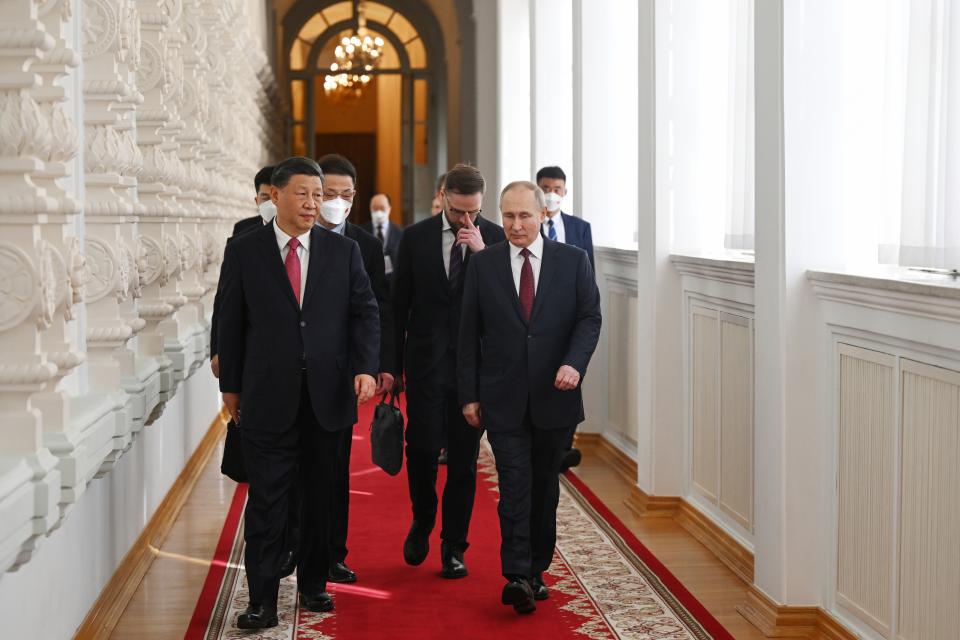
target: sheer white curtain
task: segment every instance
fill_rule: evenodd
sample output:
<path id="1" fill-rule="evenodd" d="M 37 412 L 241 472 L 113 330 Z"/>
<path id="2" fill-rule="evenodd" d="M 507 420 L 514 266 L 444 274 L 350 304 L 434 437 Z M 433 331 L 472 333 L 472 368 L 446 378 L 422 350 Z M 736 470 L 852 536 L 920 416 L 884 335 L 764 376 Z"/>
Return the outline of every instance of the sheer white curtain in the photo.
<path id="1" fill-rule="evenodd" d="M 663 0 L 657 2 L 657 70 L 658 188 L 670 210 L 672 225 L 672 250 L 680 252 L 716 252 L 724 249 L 753 250 L 754 237 L 754 135 L 753 0 Z"/>
<path id="2" fill-rule="evenodd" d="M 900 16 L 900 28 L 889 31 L 886 151 L 886 208 L 879 255 L 880 262 L 912 266 L 960 269 L 960 3 L 953 0 L 899 0 L 890 8 Z"/>
<path id="3" fill-rule="evenodd" d="M 755 185 L 754 138 L 754 52 L 753 17 L 754 5 L 752 0 L 734 0 L 729 6 L 730 24 L 728 38 L 731 63 L 727 70 L 727 110 L 728 120 L 726 153 L 729 159 L 727 167 L 727 206 L 724 245 L 727 249 L 750 250 L 754 248 Z"/>

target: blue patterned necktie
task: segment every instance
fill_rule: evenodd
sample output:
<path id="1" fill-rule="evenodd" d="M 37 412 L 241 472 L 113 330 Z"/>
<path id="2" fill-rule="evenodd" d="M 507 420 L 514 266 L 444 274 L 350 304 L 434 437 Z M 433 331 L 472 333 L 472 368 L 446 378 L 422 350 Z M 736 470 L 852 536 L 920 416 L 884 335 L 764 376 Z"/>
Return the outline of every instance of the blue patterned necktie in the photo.
<path id="1" fill-rule="evenodd" d="M 548 238 L 553 241 L 557 241 L 557 235 L 553 219 L 548 219 Z"/>

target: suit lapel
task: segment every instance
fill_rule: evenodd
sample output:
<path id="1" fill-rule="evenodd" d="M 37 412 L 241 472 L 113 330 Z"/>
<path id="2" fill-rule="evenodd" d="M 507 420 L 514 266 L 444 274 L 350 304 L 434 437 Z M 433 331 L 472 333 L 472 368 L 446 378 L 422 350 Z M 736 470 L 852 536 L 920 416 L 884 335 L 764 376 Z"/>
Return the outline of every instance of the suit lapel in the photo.
<path id="1" fill-rule="evenodd" d="M 297 306 L 297 302 L 295 297 L 282 260 L 280 250 L 277 244 L 276 235 L 273 226 L 273 222 L 269 225 L 265 225 L 261 232 L 261 248 L 266 266 L 267 272 L 277 281 L 277 285 L 283 290 L 287 298 L 292 305 Z"/>
<path id="2" fill-rule="evenodd" d="M 510 243 L 504 243 L 493 250 L 500 249 L 504 255 L 495 261 L 497 271 L 502 284 L 505 288 L 508 298 L 512 301 L 512 305 L 517 314 L 518 318 L 525 323 L 519 301 L 519 298 L 512 274 Z"/>
<path id="3" fill-rule="evenodd" d="M 324 248 L 325 243 L 329 240 L 328 234 L 333 233 L 316 225 L 310 232 L 310 244 L 308 269 L 304 294 L 303 292 L 301 308 L 305 309 L 308 303 L 311 299 L 311 295 L 317 287 L 324 271 L 323 264 L 326 260 L 329 254 Z M 350 227 L 345 227 L 345 235 L 347 230 Z"/>
<path id="4" fill-rule="evenodd" d="M 436 252 L 437 259 L 433 262 L 434 266 L 433 270 L 442 286 L 440 290 L 449 291 L 449 280 L 446 269 L 448 265 L 444 264 L 443 245 L 443 234 L 448 232 L 444 230 L 442 219 L 439 218 L 446 214 L 442 212 L 434 216 L 432 220 L 436 220 L 433 231 L 430 235 L 433 246 L 431 253 Z"/>
<path id="5" fill-rule="evenodd" d="M 558 261 L 555 256 L 556 248 L 556 242 L 545 239 L 543 242 L 543 253 L 541 260 L 539 279 L 537 283 L 534 305 L 531 315 L 531 325 L 536 318 L 540 310 L 545 304 L 544 300 L 549 292 L 552 280 L 558 267 Z"/>

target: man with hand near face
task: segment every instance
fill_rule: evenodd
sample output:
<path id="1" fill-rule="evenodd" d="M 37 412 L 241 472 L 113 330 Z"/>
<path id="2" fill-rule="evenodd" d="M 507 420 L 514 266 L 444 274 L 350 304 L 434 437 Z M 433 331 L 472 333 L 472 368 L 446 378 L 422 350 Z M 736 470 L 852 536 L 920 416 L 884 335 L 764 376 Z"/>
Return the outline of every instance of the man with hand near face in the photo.
<path id="1" fill-rule="evenodd" d="M 378 369 L 379 323 L 377 304 L 356 243 L 315 225 L 325 190 L 320 167 L 311 159 L 296 157 L 281 162 L 274 170 L 271 197 L 278 210 L 273 223 L 240 236 L 227 245 L 221 273 L 220 356 L 220 387 L 226 408 L 241 430 L 244 462 L 250 484 L 245 516 L 245 565 L 250 595 L 249 607 L 238 617 L 237 626 L 245 630 L 277 626 L 277 597 L 286 540 L 291 487 L 300 488 L 302 535 L 297 570 L 301 606 L 312 611 L 331 611 L 334 603 L 326 591 L 329 563 L 330 513 L 340 433 L 357 422 L 357 404 L 373 397 Z"/>
<path id="2" fill-rule="evenodd" d="M 442 577 L 451 579 L 465 577 L 468 572 L 464 560 L 476 486 L 476 467 L 481 431 L 466 425 L 456 398 L 457 335 L 459 327 L 463 276 L 466 266 L 489 245 L 504 240 L 503 229 L 479 216 L 485 182 L 477 168 L 460 163 L 448 172 L 440 195 L 445 207 L 442 213 L 406 228 L 400 246 L 395 284 L 396 338 L 397 362 L 402 364 L 406 382 L 408 426 L 406 432 L 407 476 L 414 518 L 403 548 L 405 562 L 419 566 L 429 554 L 429 536 L 435 524 L 438 502 L 436 487 L 439 449 L 447 447 L 447 478 L 443 493 L 441 548 Z"/>
<path id="3" fill-rule="evenodd" d="M 501 214 L 508 242 L 495 245 L 475 257 L 466 270 L 459 341 L 458 386 L 463 415 L 472 429 L 485 429 L 494 454 L 499 478 L 502 574 L 507 580 L 500 599 L 520 613 L 529 613 L 536 609 L 535 601 L 550 597 L 542 576 L 554 556 L 560 467 L 569 428 L 585 419 L 580 385 L 599 338 L 601 325 L 599 293 L 587 255 L 582 250 L 543 238 L 539 229 L 547 211 L 543 192 L 531 182 L 514 182 L 501 192 Z"/>

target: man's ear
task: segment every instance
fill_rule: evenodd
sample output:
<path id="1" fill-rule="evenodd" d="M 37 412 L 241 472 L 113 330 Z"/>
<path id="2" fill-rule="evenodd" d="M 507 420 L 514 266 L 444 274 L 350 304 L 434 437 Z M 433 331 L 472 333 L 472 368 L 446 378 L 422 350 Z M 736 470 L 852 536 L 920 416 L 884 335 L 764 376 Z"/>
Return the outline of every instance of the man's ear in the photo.
<path id="1" fill-rule="evenodd" d="M 272 202 L 276 205 L 278 201 L 279 195 L 279 189 L 275 186 L 271 185 L 270 192 L 270 197 Z"/>

